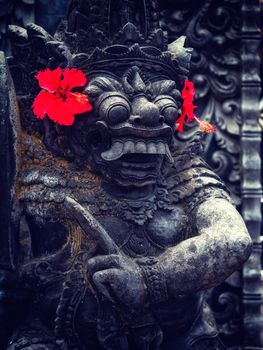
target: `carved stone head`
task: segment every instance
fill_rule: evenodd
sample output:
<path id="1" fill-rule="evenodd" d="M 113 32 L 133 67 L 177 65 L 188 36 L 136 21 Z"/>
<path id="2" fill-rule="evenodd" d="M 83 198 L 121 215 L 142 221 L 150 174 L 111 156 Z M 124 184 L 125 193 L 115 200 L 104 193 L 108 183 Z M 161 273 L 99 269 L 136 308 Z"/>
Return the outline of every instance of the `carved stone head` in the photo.
<path id="1" fill-rule="evenodd" d="M 54 39 L 37 26 L 28 26 L 26 35 L 28 40 L 37 42 L 41 40 L 45 47 L 39 50 L 45 51 L 47 64 L 51 69 L 59 66 L 78 68 L 85 72 L 89 81 L 85 89 L 94 108 L 85 116 L 77 117 L 72 127 L 62 127 L 54 125 L 51 121 L 45 119 L 43 134 L 45 144 L 51 151 L 75 161 L 80 167 L 90 166 L 92 170 L 101 174 L 103 178 L 122 186 L 143 186 L 156 183 L 163 165 L 168 161 L 172 162 L 172 153 L 174 149 L 174 136 L 176 132 L 176 120 L 180 113 L 180 92 L 188 72 L 191 50 L 184 48 L 184 36 L 168 46 L 165 33 L 159 28 L 157 0 L 130 1 L 128 2 L 116 0 L 98 1 L 72 1 L 67 20 L 61 24 Z M 18 35 L 13 27 L 12 33 L 14 37 Z"/>

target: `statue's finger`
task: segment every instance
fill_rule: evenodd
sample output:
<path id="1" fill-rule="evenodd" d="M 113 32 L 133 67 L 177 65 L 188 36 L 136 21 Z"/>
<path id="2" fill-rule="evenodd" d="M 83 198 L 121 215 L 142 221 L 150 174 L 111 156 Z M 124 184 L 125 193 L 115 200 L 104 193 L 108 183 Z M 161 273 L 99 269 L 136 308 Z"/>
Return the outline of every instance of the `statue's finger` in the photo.
<path id="1" fill-rule="evenodd" d="M 119 272 L 119 270 L 115 269 L 111 269 L 107 270 L 101 271 L 95 273 L 93 276 L 93 280 L 96 287 L 99 293 L 100 293 L 113 303 L 114 303 L 114 299 L 112 295 L 113 293 L 111 286 L 113 282 L 116 278 L 116 276 Z"/>
<path id="2" fill-rule="evenodd" d="M 103 256 L 97 256 L 92 258 L 88 260 L 87 267 L 88 273 L 91 277 L 92 276 L 98 271 L 105 270 L 118 267 L 120 262 L 120 257 L 117 255 L 107 255 Z"/>
<path id="3" fill-rule="evenodd" d="M 94 241 L 103 249 L 105 253 L 110 254 L 114 254 L 121 251 L 120 249 L 97 219 L 93 216 L 87 208 L 85 208 L 79 203 L 70 197 L 66 196 L 65 199 L 65 205 L 69 212 L 69 214 L 73 216 L 83 230 L 84 233 L 89 237 L 91 236 Z"/>

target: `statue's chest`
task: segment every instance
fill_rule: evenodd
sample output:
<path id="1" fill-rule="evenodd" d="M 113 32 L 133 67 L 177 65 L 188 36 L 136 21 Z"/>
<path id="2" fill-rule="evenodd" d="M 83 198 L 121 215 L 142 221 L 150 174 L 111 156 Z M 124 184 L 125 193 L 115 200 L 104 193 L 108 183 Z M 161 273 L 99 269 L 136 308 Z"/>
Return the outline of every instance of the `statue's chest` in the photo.
<path id="1" fill-rule="evenodd" d="M 153 256 L 158 255 L 163 252 L 166 248 L 176 245 L 189 236 L 189 229 L 188 218 L 185 214 L 183 209 L 180 205 L 176 205 L 172 211 L 157 210 L 154 216 L 143 225 L 139 225 L 129 222 L 117 217 L 107 216 L 99 219 L 101 223 L 108 232 L 109 234 L 122 249 L 128 255 L 136 257 L 139 256 Z"/>
<path id="2" fill-rule="evenodd" d="M 45 228 L 43 235 L 44 241 L 48 241 L 47 238 L 49 231 L 52 238 L 54 235 L 54 227 L 50 224 L 59 222 L 68 231 L 65 224 L 72 214 L 63 210 L 63 198 L 66 196 L 72 197 L 85 208 L 89 210 L 94 217 L 97 218 L 112 238 L 121 248 L 124 252 L 133 257 L 140 256 L 154 256 L 160 254 L 168 247 L 173 246 L 190 236 L 189 229 L 191 226 L 184 211 L 183 206 L 179 200 L 175 201 L 172 197 L 170 199 L 169 192 L 164 188 L 159 188 L 150 196 L 142 200 L 127 200 L 113 197 L 103 190 L 99 184 L 95 185 L 92 181 L 81 182 L 72 178 L 71 183 L 58 177 L 49 177 L 45 174 L 31 172 L 22 176 L 23 190 L 21 194 L 21 198 L 24 204 L 25 212 L 35 223 L 33 226 Z M 39 229 L 36 229 L 37 241 L 39 242 L 40 238 Z M 48 231 L 47 229 L 50 225 L 53 227 Z M 50 251 L 46 247 L 44 251 Z M 75 222 L 76 227 L 79 224 Z"/>

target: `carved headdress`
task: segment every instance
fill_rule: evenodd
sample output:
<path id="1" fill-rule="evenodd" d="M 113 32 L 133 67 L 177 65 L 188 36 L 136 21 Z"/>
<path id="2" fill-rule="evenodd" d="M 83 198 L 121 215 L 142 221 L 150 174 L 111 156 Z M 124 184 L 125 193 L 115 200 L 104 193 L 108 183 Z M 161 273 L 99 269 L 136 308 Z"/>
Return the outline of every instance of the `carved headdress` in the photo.
<path id="1" fill-rule="evenodd" d="M 185 37 L 181 37 L 176 41 L 168 46 L 167 33 L 160 28 L 158 6 L 157 0 L 135 0 L 131 1 L 113 0 L 93 0 L 89 1 L 73 1 L 70 7 L 67 21 L 61 25 L 57 34 L 57 38 L 67 44 L 73 54 L 72 61 L 73 65 L 84 69 L 88 69 L 89 74 L 97 74 L 101 71 L 117 71 L 126 70 L 128 66 L 132 64 L 150 71 L 154 70 L 160 75 L 169 76 L 171 80 L 175 80 L 178 84 L 182 83 L 188 74 L 189 65 L 191 56 L 191 49 L 184 48 Z"/>
<path id="2" fill-rule="evenodd" d="M 28 60 L 30 54 L 31 67 L 36 69 L 40 66 L 55 66 L 65 58 L 67 62 L 65 64 L 79 67 L 87 71 L 89 75 L 104 71 L 126 70 L 129 65 L 143 66 L 145 70 L 155 70 L 160 75 L 168 76 L 181 85 L 188 73 L 192 50 L 184 47 L 185 37 L 181 37 L 168 46 L 167 35 L 160 27 L 159 23 L 158 0 L 74 0 L 70 3 L 67 19 L 62 22 L 53 38 L 41 28 L 33 24 L 28 25 L 26 30 L 17 26 L 10 26 L 10 31 L 14 58 L 19 52 L 20 65 L 26 66 L 29 62 L 23 61 L 21 64 L 21 53 Z"/>
<path id="3" fill-rule="evenodd" d="M 115 179 L 117 174 L 109 175 L 114 167 L 112 162 L 132 153 L 150 156 L 142 161 L 152 163 L 152 156 L 165 156 L 172 161 L 171 153 L 174 141 L 173 136 L 176 131 L 175 122 L 180 112 L 180 91 L 189 72 L 191 49 L 184 47 L 185 37 L 181 37 L 169 45 L 166 34 L 159 26 L 158 0 L 73 0 L 70 5 L 67 17 L 60 25 L 54 37 L 50 36 L 44 29 L 34 24 L 28 25 L 26 29 L 16 26 L 10 26 L 10 35 L 13 56 L 8 59 L 20 104 L 22 125 L 26 132 L 42 134 L 45 144 L 52 152 L 75 160 L 80 157 L 82 161 L 98 165 L 100 171 Z M 54 69 L 58 67 L 80 68 L 88 77 L 89 83 L 86 90 L 95 107 L 87 118 L 78 118 L 70 132 L 56 126 L 48 120 L 41 122 L 34 116 L 31 108 L 33 100 L 39 90 L 35 76 L 37 72 L 49 68 Z M 94 160 L 95 153 L 99 156 Z M 75 124 L 80 126 L 75 128 Z"/>

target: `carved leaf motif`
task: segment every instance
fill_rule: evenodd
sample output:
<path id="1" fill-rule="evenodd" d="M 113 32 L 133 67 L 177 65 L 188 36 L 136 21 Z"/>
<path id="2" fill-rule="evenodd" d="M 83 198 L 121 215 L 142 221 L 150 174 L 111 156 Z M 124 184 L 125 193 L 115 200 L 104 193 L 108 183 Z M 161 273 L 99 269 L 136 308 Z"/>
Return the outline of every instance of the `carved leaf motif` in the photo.
<path id="1" fill-rule="evenodd" d="M 164 27 L 168 32 L 169 41 L 174 40 L 182 35 L 186 35 L 188 40 L 187 45 L 194 48 L 191 66 L 191 78 L 195 85 L 196 91 L 196 99 L 195 104 L 200 107 L 196 111 L 198 116 L 217 126 L 217 133 L 206 135 L 205 144 L 205 152 L 207 161 L 224 181 L 230 190 L 235 204 L 240 205 L 240 170 L 239 159 L 240 155 L 241 97 L 240 83 L 241 73 L 240 38 L 241 20 L 241 8 L 240 1 L 236 0 L 229 1 L 225 0 L 178 1 L 178 8 L 172 7 L 168 0 L 163 2 L 162 22 Z M 241 288 L 238 280 L 232 278 L 210 292 L 208 300 L 218 324 L 221 335 L 228 348 L 234 350 L 231 346 L 242 341 L 241 327 L 240 296 Z M 178 141 L 183 142 L 192 137 L 196 128 L 195 123 L 186 126 L 184 133 L 178 134 Z M 201 348 L 205 348 L 202 343 Z M 214 348 L 209 345 L 209 349 Z M 238 272 L 236 276 L 240 277 Z"/>
<path id="2" fill-rule="evenodd" d="M 206 154 L 208 162 L 227 184 L 231 191 L 232 197 L 238 206 L 240 202 L 240 173 L 239 164 L 240 144 L 239 140 L 241 119 L 240 114 L 240 73 L 241 67 L 239 47 L 240 43 L 241 9 L 239 0 L 227 1 L 210 0 L 206 1 L 202 0 L 189 4 L 189 1 L 183 3 L 179 1 L 178 8 L 172 7 L 168 1 L 163 2 L 164 9 L 162 13 L 162 21 L 164 29 L 168 31 L 170 41 L 174 40 L 182 35 L 187 35 L 187 45 L 194 48 L 191 66 L 191 78 L 195 85 L 196 91 L 196 100 L 195 104 L 199 106 L 197 110 L 197 116 L 217 126 L 217 132 L 213 135 L 206 135 Z M 178 139 L 181 143 L 191 138 L 196 130 L 196 126 L 193 123 L 186 127 L 186 132 L 178 134 Z"/>

